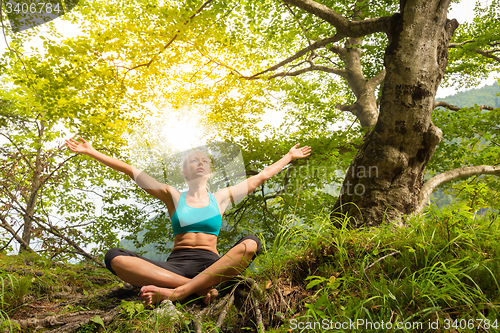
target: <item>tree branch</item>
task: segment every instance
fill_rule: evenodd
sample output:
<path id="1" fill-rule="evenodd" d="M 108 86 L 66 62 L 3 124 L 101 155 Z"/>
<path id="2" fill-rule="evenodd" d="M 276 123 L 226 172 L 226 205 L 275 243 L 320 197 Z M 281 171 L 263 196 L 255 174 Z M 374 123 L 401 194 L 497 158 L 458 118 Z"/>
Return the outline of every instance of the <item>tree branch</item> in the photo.
<path id="1" fill-rule="evenodd" d="M 371 87 L 375 88 L 382 83 L 385 78 L 386 73 L 386 69 L 384 68 L 376 75 L 370 79 L 369 78 L 368 83 Z"/>
<path id="2" fill-rule="evenodd" d="M 83 256 L 93 261 L 101 267 L 105 267 L 105 265 L 94 257 L 85 251 L 73 241 L 59 232 L 53 226 L 49 226 L 48 228 L 44 226 L 38 221 L 33 217 L 29 216 L 39 227 L 48 232 L 60 238 L 75 249 L 76 249 L 78 254 Z"/>
<path id="3" fill-rule="evenodd" d="M 343 111 L 351 112 L 354 108 L 354 105 L 348 105 L 336 104 L 335 107 L 337 109 Z"/>
<path id="4" fill-rule="evenodd" d="M 327 49 L 341 57 L 345 54 L 346 50 L 345 48 L 340 46 L 335 45 L 333 46 L 327 48 Z"/>
<path id="5" fill-rule="evenodd" d="M 22 238 L 18 236 L 16 231 L 14 230 L 13 229 L 4 217 L 0 215 L 0 219 L 2 222 L 2 224 L 0 226 L 7 230 L 20 244 L 24 245 L 25 249 L 29 251 L 30 252 L 35 253 L 35 251 L 29 247 L 29 246 Z"/>
<path id="6" fill-rule="evenodd" d="M 76 249 L 79 254 L 93 261 L 103 268 L 105 265 L 94 257 L 85 251 L 77 244 L 75 242 L 58 231 L 54 226 L 50 225 L 47 226 L 43 225 L 43 221 L 40 221 L 40 219 L 36 218 L 27 212 L 17 200 L 16 198 L 12 198 L 13 200 L 19 207 L 15 209 L 22 215 L 37 224 L 39 228 L 54 235 L 55 236 L 63 240 L 69 245 Z M 0 220 L 4 221 L 1 226 L 5 227 L 5 223 L 4 218 L 0 216 Z M 25 246 L 28 244 L 25 241 L 21 239 L 21 244 Z"/>
<path id="7" fill-rule="evenodd" d="M 69 157 L 63 161 L 59 163 L 59 165 L 48 175 L 42 178 L 40 186 L 43 186 L 48 179 L 63 166 L 67 162 L 71 159 L 79 155 L 78 153 Z"/>
<path id="8" fill-rule="evenodd" d="M 262 75 L 268 72 L 273 71 L 299 58 L 311 51 L 316 49 L 321 48 L 331 43 L 334 43 L 340 40 L 342 37 L 335 35 L 335 36 L 322 39 L 313 43 L 307 47 L 299 51 L 292 56 L 269 68 L 265 70 L 251 76 L 247 79 L 258 79 Z"/>
<path id="9" fill-rule="evenodd" d="M 448 44 L 448 48 L 457 48 L 459 47 L 470 43 L 474 43 L 476 41 L 474 40 L 467 40 L 469 41 L 465 41 L 460 43 L 450 43 Z"/>
<path id="10" fill-rule="evenodd" d="M 304 28 L 302 24 L 297 17 L 297 16 L 295 13 L 288 4 L 285 4 L 286 7 L 290 12 L 293 16 L 299 26 L 303 32 L 307 40 L 309 45 L 313 44 L 312 43 L 311 40 L 308 35 L 307 33 L 307 29 Z"/>
<path id="11" fill-rule="evenodd" d="M 480 54 L 484 56 L 495 60 L 496 61 L 500 62 L 500 57 L 494 55 L 491 53 L 500 52 L 500 49 L 486 50 L 476 49 L 472 49 L 473 52 Z M 467 44 L 477 42 L 474 40 L 469 40 L 459 43 L 449 43 L 448 47 L 451 48 L 460 48 L 465 45 Z M 499 45 L 500 42 L 491 42 L 486 45 L 495 46 Z"/>
<path id="12" fill-rule="evenodd" d="M 488 53 L 493 53 L 500 52 L 500 49 L 494 49 L 485 51 L 483 49 L 483 52 Z"/>
<path id="13" fill-rule="evenodd" d="M 457 111 L 464 108 L 459 107 L 448 103 L 443 101 L 436 101 L 438 102 L 434 102 L 434 109 L 438 107 L 444 107 L 454 111 Z M 493 110 L 494 108 L 490 106 L 484 105 L 479 106 L 480 111 L 481 110 L 485 109 L 486 110 Z M 469 108 L 466 109 L 470 109 L 470 106 Z"/>
<path id="14" fill-rule="evenodd" d="M 493 59 L 498 62 L 500 62 L 500 57 L 496 56 L 492 54 L 489 53 L 491 52 L 495 52 L 499 50 L 484 51 L 479 49 L 474 49 L 474 53 L 475 52 L 484 56 L 485 57 Z"/>
<path id="15" fill-rule="evenodd" d="M 149 67 L 157 57 L 165 51 L 177 38 L 179 36 L 180 30 L 177 30 L 177 32 L 167 43 L 159 52 L 154 55 L 148 63 L 140 64 L 133 67 L 126 69 L 128 70 L 124 73 L 124 77 L 132 70 L 136 69 L 140 67 Z M 203 3 L 201 7 L 182 24 L 185 25 L 191 21 L 206 7 L 214 0 L 208 0 L 204 3 Z"/>
<path id="16" fill-rule="evenodd" d="M 25 155 L 12 139 L 7 135 L 3 133 L 0 133 L 0 135 L 1 135 L 8 139 L 13 145 L 19 153 L 21 156 L 25 161 L 32 171 L 35 171 L 31 163 L 26 159 Z"/>
<path id="17" fill-rule="evenodd" d="M 283 72 L 277 73 L 269 77 L 269 79 L 272 79 L 277 77 L 281 77 L 296 76 L 307 72 L 316 71 L 321 71 L 338 75 L 345 78 L 347 77 L 347 71 L 343 69 L 332 68 L 330 67 L 319 65 L 312 63 L 309 67 L 301 69 L 296 71 L 290 72 Z"/>
<path id="18" fill-rule="evenodd" d="M 484 134 L 478 131 L 473 129 L 474 132 L 482 137 L 484 137 Z M 490 140 L 490 142 L 499 147 L 500 147 L 500 143 L 499 145 L 497 142 Z"/>
<path id="19" fill-rule="evenodd" d="M 337 28 L 337 33 L 343 37 L 360 37 L 377 32 L 389 32 L 388 23 L 392 21 L 392 17 L 381 17 L 368 19 L 357 21 L 350 21 L 346 18 L 328 7 L 311 0 L 283 0 L 284 3 L 290 4 L 302 9 L 322 19 Z"/>
<path id="20" fill-rule="evenodd" d="M 216 59 L 210 56 L 208 53 L 208 51 L 205 55 L 200 49 L 196 48 L 199 53 L 204 57 L 208 58 L 210 62 L 212 62 L 220 66 L 230 70 L 232 73 L 236 73 L 237 74 L 241 77 L 243 78 L 247 78 L 246 76 L 241 73 L 237 70 L 228 65 L 227 65 Z"/>
<path id="21" fill-rule="evenodd" d="M 293 5 L 306 11 L 320 18 L 334 26 L 338 29 L 342 30 L 346 30 L 350 23 L 348 19 L 326 6 L 311 0 L 283 0 L 284 3 Z"/>
<path id="22" fill-rule="evenodd" d="M 7 35 L 5 31 L 5 26 L 3 20 L 3 14 L 2 1 L 0 1 L 0 22 L 2 29 L 2 30 L 4 37 L 5 43 L 10 52 L 15 54 L 19 61 L 22 63 L 25 74 L 26 79 L 29 81 L 28 89 L 33 90 L 32 88 L 33 82 L 28 74 L 28 73 L 25 62 L 23 60 L 20 56 L 20 55 L 24 55 L 16 50 L 12 50 L 9 43 L 7 39 Z"/>
<path id="23" fill-rule="evenodd" d="M 458 43 L 449 43 L 448 47 L 451 48 L 459 48 L 459 47 L 467 44 L 476 42 L 476 40 L 469 40 L 467 41 L 466 41 Z M 491 46 L 495 46 L 500 45 L 500 42 L 495 41 L 487 44 L 487 45 Z"/>
<path id="24" fill-rule="evenodd" d="M 430 196 L 435 189 L 439 186 L 443 184 L 454 180 L 460 178 L 476 175 L 486 174 L 495 175 L 500 175 L 500 167 L 495 166 L 483 165 L 478 166 L 465 167 L 447 171 L 443 173 L 437 175 L 428 180 L 423 186 L 420 192 L 419 198 L 419 202 L 415 210 L 414 214 L 418 214 L 425 206 L 429 202 Z"/>

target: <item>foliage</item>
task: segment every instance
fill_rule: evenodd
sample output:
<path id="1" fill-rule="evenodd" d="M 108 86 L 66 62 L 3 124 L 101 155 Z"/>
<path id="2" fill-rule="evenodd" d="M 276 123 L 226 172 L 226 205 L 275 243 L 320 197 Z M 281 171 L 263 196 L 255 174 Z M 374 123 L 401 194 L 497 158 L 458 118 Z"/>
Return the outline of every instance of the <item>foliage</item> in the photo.
<path id="1" fill-rule="evenodd" d="M 121 305 L 121 313 L 125 314 L 129 319 L 133 319 L 136 315 L 140 315 L 144 310 L 144 304 L 139 302 L 126 301 L 122 300 Z"/>
<path id="2" fill-rule="evenodd" d="M 211 139 L 237 142 L 244 152 L 247 163 L 247 174 L 251 175 L 282 156 L 288 147 L 298 142 L 312 146 L 314 154 L 304 166 L 309 170 L 306 177 L 295 177 L 290 183 L 284 172 L 268 182 L 262 191 L 227 213 L 228 233 L 221 233 L 222 247 L 249 230 L 255 230 L 271 241 L 276 234 L 283 216 L 275 216 L 279 209 L 285 208 L 286 214 L 291 216 L 296 209 L 292 199 L 299 192 L 300 184 L 307 184 L 307 191 L 303 186 L 301 202 L 295 213 L 302 220 L 309 221 L 311 208 L 318 208 L 316 200 L 330 207 L 339 191 L 332 191 L 331 195 L 324 193 L 325 184 L 336 184 L 342 179 L 336 170 L 345 170 L 354 156 L 366 131 L 360 128 L 352 115 L 336 108 L 336 104 L 351 104 L 356 100 L 347 82 L 328 73 L 313 71 L 300 76 L 271 78 L 277 71 L 252 76 L 288 57 L 313 42 L 333 35 L 336 29 L 315 16 L 278 1 L 209 2 L 206 7 L 201 0 L 188 3 L 178 2 L 136 1 L 137 12 L 112 1 L 105 3 L 90 1 L 84 3 L 78 10 L 88 20 L 80 24 L 108 63 L 126 60 L 125 68 L 116 66 L 118 75 L 144 99 L 158 106 L 169 106 L 177 110 L 187 106 L 200 115 L 204 125 L 211 130 Z M 480 48 L 489 52 L 496 40 L 496 8 L 494 4 L 485 8 L 477 6 L 477 18 L 474 24 L 460 26 L 453 43 L 460 43 L 474 37 L 474 43 L 467 43 L 465 48 L 450 49 L 450 76 L 458 75 L 457 63 L 472 77 L 479 72 L 485 75 L 496 67 L 494 60 L 484 58 L 473 50 Z M 384 68 L 382 59 L 388 41 L 384 33 L 360 38 L 361 69 L 366 79 L 372 78 Z M 361 19 L 388 16 L 399 10 L 398 1 L 376 1 L 358 8 Z M 346 67 L 342 60 L 326 46 L 308 55 L 317 65 Z M 354 15 L 352 1 L 324 1 L 323 4 L 350 18 Z M 265 126 L 266 135 L 262 135 L 256 124 L 267 115 L 280 112 L 282 123 Z M 283 72 L 306 68 L 308 61 L 302 58 L 283 67 Z M 152 225 L 149 241 L 161 239 L 157 227 Z M 323 177 L 314 176 L 313 168 L 329 171 L 321 172 Z M 485 60 L 487 67 L 467 65 Z M 344 47 L 347 39 L 338 40 L 335 46 Z"/>
<path id="3" fill-rule="evenodd" d="M 74 292 L 79 292 L 86 295 L 87 301 L 86 305 L 98 308 L 106 305 L 92 299 L 102 290 L 117 284 L 118 279 L 105 269 L 98 269 L 83 265 L 56 265 L 50 260 L 35 254 L 24 253 L 20 255 L 0 256 L 0 265 L 5 268 L 0 272 L 0 315 L 11 317 L 17 313 L 27 309 L 31 309 L 30 305 L 49 300 L 53 300 L 64 295 L 70 295 L 69 291 Z M 77 311 L 83 307 L 74 307 L 73 311 Z M 71 310 L 66 306 L 65 309 Z"/>
<path id="4" fill-rule="evenodd" d="M 15 278 L 12 275 L 8 274 L 4 276 L 0 276 L 0 317 L 2 325 L 1 324 L 0 328 L 6 328 L 8 327 L 11 331 L 12 329 L 12 325 L 9 320 L 9 316 L 5 309 L 8 305 L 6 298 L 7 298 L 7 286 L 9 282 L 11 284 L 9 285 L 14 285 L 13 279 Z"/>
<path id="5" fill-rule="evenodd" d="M 500 288 L 497 278 L 499 269 L 500 229 L 497 218 L 476 216 L 463 209 L 451 209 L 439 210 L 432 206 L 423 218 L 414 218 L 407 228 L 384 227 L 367 229 L 348 229 L 349 221 L 338 221 L 342 227 L 335 227 L 326 215 L 316 216 L 315 227 L 299 228 L 291 225 L 280 233 L 280 240 L 266 246 L 266 253 L 257 258 L 254 272 L 247 271 L 260 285 L 271 279 L 274 285 L 286 277 L 302 295 L 297 302 L 288 302 L 288 311 L 278 314 L 267 308 L 274 288 L 266 289 L 261 305 L 265 323 L 276 323 L 276 315 L 283 319 L 277 326 L 266 325 L 266 332 L 282 332 L 307 322 L 345 322 L 362 320 L 366 322 L 419 323 L 426 325 L 437 321 L 441 330 L 430 329 L 426 326 L 419 330 L 408 328 L 401 330 L 408 332 L 446 331 L 444 325 L 465 320 L 492 324 L 499 314 Z M 101 269 L 87 269 L 83 266 L 55 266 L 49 261 L 37 256 L 2 256 L 2 267 L 12 267 L 14 271 L 0 275 L 4 282 L 3 297 L 11 293 L 11 279 L 15 285 L 26 274 L 18 269 L 26 270 L 25 262 L 31 262 L 30 269 L 42 272 L 30 286 L 24 296 L 18 293 L 16 298 L 24 298 L 26 302 L 33 302 L 38 298 L 53 298 L 51 294 L 68 286 L 72 288 L 80 285 L 89 292 L 90 301 L 97 290 L 109 288 L 115 281 L 106 286 L 91 281 L 94 277 L 116 279 L 108 272 Z M 194 317 L 178 306 L 184 317 L 176 324 L 158 317 L 136 297 L 122 301 L 120 316 L 105 327 L 105 332 L 128 332 L 139 329 L 144 332 L 187 332 L 191 330 L 190 322 Z M 252 325 L 238 321 L 241 316 L 236 308 L 231 308 L 231 319 L 226 328 L 236 330 Z M 17 308 L 2 307 L 10 317 L 27 305 L 23 304 Z M 35 293 L 39 279 L 47 282 L 51 286 Z M 97 319 L 80 330 L 84 331 L 100 325 Z M 87 302 L 85 310 L 103 305 Z M 206 321 L 203 327 L 207 330 L 213 327 L 213 322 Z M 322 329 L 310 329 L 317 332 Z"/>
<path id="6" fill-rule="evenodd" d="M 473 87 L 479 84 L 481 80 L 489 77 L 490 73 L 499 71 L 500 67 L 500 61 L 498 55 L 498 50 L 500 30 L 500 4 L 498 0 L 492 0 L 485 3 L 480 1 L 476 1 L 474 20 L 469 23 L 461 23 L 455 32 L 451 42 L 457 45 L 450 49 L 447 71 L 447 76 L 444 77 L 444 85 L 456 84 L 461 87 Z"/>
<path id="7" fill-rule="evenodd" d="M 421 329 L 405 327 L 407 332 L 420 331 L 424 332 L 433 331 L 427 324 L 438 321 L 442 332 L 445 325 L 464 319 L 478 321 L 494 323 L 498 316 L 498 303 L 500 299 L 500 289 L 497 279 L 499 264 L 497 258 L 499 226 L 488 218 L 478 217 L 458 208 L 441 211 L 431 207 L 425 219 L 414 219 L 409 227 L 395 230 L 391 227 L 362 230 L 348 230 L 344 228 L 332 230 L 334 237 L 311 237 L 308 242 L 312 246 L 292 259 L 288 259 L 280 275 L 288 278 L 307 281 L 306 289 L 314 290 L 312 294 L 293 309 L 299 311 L 299 315 L 288 314 L 281 328 L 305 328 L 307 324 L 326 320 L 327 324 L 349 322 L 391 322 L 395 327 L 397 323 L 424 324 Z M 306 331 L 321 332 L 324 326 Z M 388 329 L 378 327 L 380 333 Z"/>
<path id="8" fill-rule="evenodd" d="M 58 139 L 79 133 L 110 154 L 131 162 L 137 157 L 122 151 L 126 141 L 124 134 L 142 125 L 131 112 L 146 114 L 145 101 L 162 108 L 180 109 L 187 105 L 200 114 L 203 122 L 212 132 L 211 140 L 237 142 L 243 150 L 247 174 L 252 175 L 279 158 L 295 143 L 312 146 L 314 153 L 308 160 L 295 162 L 226 214 L 227 229 L 221 232 L 220 243 L 223 250 L 247 232 L 259 233 L 267 244 L 273 244 L 279 257 L 284 240 L 302 241 L 302 230 L 314 229 L 318 212 L 329 211 L 339 191 L 335 186 L 344 176 L 337 170 L 346 170 L 367 132 L 358 125 L 354 116 L 336 108 L 336 104 L 352 104 L 356 99 L 347 81 L 324 72 L 311 72 L 295 77 L 271 78 L 270 71 L 249 79 L 315 41 L 335 34 L 335 28 L 314 16 L 278 1 L 210 1 L 202 8 L 204 1 L 136 1 L 133 6 L 124 6 L 122 1 L 90 1 L 84 1 L 65 18 L 79 24 L 83 35 L 57 43 L 45 37 L 44 50 L 28 56 L 24 47 L 37 30 L 14 34 L 7 28 L 6 33 L 11 39 L 9 52 L 4 53 L 1 64 L 3 81 L 0 114 L 1 133 L 12 133 L 10 142 L 2 147 L 2 210 L 3 224 L 18 229 L 35 221 L 34 237 L 41 237 L 45 251 L 55 260 L 71 259 L 83 254 L 59 236 L 63 235 L 80 247 L 95 245 L 93 254 L 102 257 L 103 250 L 119 243 L 116 231 L 131 232 L 131 240 L 145 227 L 144 242 L 157 243 L 159 252 L 167 252 L 173 235 L 165 227 L 169 222 L 162 205 L 157 202 L 149 209 L 142 209 L 154 201 L 138 188 L 123 185 L 123 177 L 82 156 L 73 157 L 55 147 Z M 485 113 L 473 108 L 456 112 L 438 112 L 433 120 L 443 131 L 446 145 L 440 146 L 429 168 L 433 173 L 467 165 L 497 164 L 498 149 L 495 128 L 498 124 L 497 109 Z M 470 85 L 499 66 L 494 59 L 480 57 L 476 49 L 491 51 L 498 41 L 498 0 L 486 8 L 477 7 L 477 17 L 473 23 L 460 26 L 453 41 L 464 46 L 451 49 L 448 82 L 452 82 L 455 76 Z M 359 39 L 361 72 L 369 80 L 383 69 L 384 51 L 388 41 L 383 33 Z M 471 210 L 497 206 L 498 200 L 490 194 L 498 191 L 497 180 L 491 177 L 477 178 L 472 182 L 458 185 Z M 396 0 L 376 0 L 358 8 L 360 19 L 391 15 L 400 9 Z M 346 67 L 342 60 L 325 47 L 309 54 L 316 64 Z M 328 6 L 349 18 L 353 18 L 353 1 L 322 1 Z M 267 134 L 260 133 L 259 122 L 265 115 L 280 112 L 281 124 L 265 126 Z M 90 189 L 102 197 L 104 214 L 95 216 L 96 207 L 87 194 Z M 282 69 L 288 71 L 309 65 L 307 60 L 298 59 Z M 342 38 L 334 46 L 344 47 L 348 39 Z M 37 200 L 31 202 L 22 196 L 34 194 Z M 9 246 L 9 240 L 1 241 L 0 247 Z M 289 226 L 283 226 L 283 221 L 291 221 Z M 35 210 L 30 216 L 28 205 Z M 57 35 L 51 27 L 51 37 Z"/>
<path id="9" fill-rule="evenodd" d="M 97 331 L 99 327 L 97 323 L 92 320 L 88 323 L 80 326 L 76 332 L 79 333 L 93 333 Z M 98 315 L 97 318 L 99 318 Z"/>
<path id="10" fill-rule="evenodd" d="M 478 105 L 484 101 L 498 99 L 498 84 L 483 88 L 479 90 L 461 93 L 443 99 L 449 103 L 455 105 L 454 103 L 463 108 L 457 111 L 453 111 L 441 108 L 436 110 L 433 115 L 433 122 L 443 130 L 443 139 L 437 148 L 434 157 L 429 163 L 427 172 L 429 176 L 450 170 L 466 166 L 483 165 L 498 165 L 500 162 L 498 158 L 500 151 L 498 132 L 500 108 L 496 108 L 492 110 L 479 110 Z M 443 185 L 446 193 L 455 195 L 457 200 L 465 202 L 471 210 L 499 209 L 498 192 L 500 185 L 497 177 L 489 175 L 479 175 L 463 180 L 448 183 Z"/>
<path id="11" fill-rule="evenodd" d="M 90 52 L 86 38 L 64 40 L 60 43 L 44 37 L 44 50 L 36 50 L 29 55 L 22 54 L 24 45 L 35 33 L 29 30 L 13 35 L 7 26 L 4 30 L 11 39 L 9 50 L 2 55 L 0 62 L 2 69 L 0 92 L 2 102 L 0 110 L 2 146 L 0 152 L 2 159 L 0 194 L 2 237 L 0 246 L 12 248 L 11 238 L 24 239 L 21 249 L 25 249 L 33 241 L 35 250 L 46 254 L 54 260 L 68 260 L 83 256 L 89 259 L 102 256 L 102 250 L 117 243 L 116 226 L 129 225 L 131 216 L 140 219 L 140 212 L 136 207 L 122 204 L 129 195 L 120 184 L 124 177 L 85 157 L 69 155 L 62 141 L 78 133 L 91 140 L 98 149 L 103 145 L 110 147 L 119 146 L 124 142 L 120 136 L 138 122 L 139 118 L 131 115 L 129 111 L 140 109 L 140 105 L 133 101 L 132 95 L 117 82 L 111 67 L 107 64 L 96 60 L 96 54 Z M 100 198 L 97 206 L 91 202 L 96 193 Z M 92 255 L 86 252 L 85 247 L 94 244 Z M 119 152 L 112 148 L 107 154 L 118 156 Z M 53 37 L 56 33 L 52 28 L 49 32 Z M 103 214 L 95 214 L 100 207 Z"/>
<path id="12" fill-rule="evenodd" d="M 352 104 L 357 100 L 347 81 L 323 72 L 309 72 L 303 76 L 271 78 L 271 71 L 249 78 L 317 40 L 334 35 L 336 29 L 316 17 L 277 1 L 210 1 L 202 8 L 203 1 L 136 1 L 133 6 L 123 6 L 121 1 L 84 1 L 67 19 L 80 23 L 84 35 L 57 43 L 46 38 L 43 52 L 27 56 L 24 47 L 34 31 L 14 35 L 7 31 L 10 50 L 2 56 L 0 127 L 10 142 L 2 146 L 2 224 L 16 229 L 27 226 L 42 243 L 40 250 L 56 261 L 82 256 L 68 240 L 80 247 L 95 245 L 93 255 L 102 255 L 103 249 L 118 244 L 117 230 L 130 233 L 134 243 L 158 243 L 158 251 L 167 252 L 172 238 L 163 206 L 157 202 L 145 209 L 154 200 L 133 186 L 122 185 L 125 178 L 82 156 L 73 157 L 60 149 L 57 140 L 77 132 L 114 156 L 133 162 L 141 152 L 124 152 L 126 133 L 142 125 L 131 112 L 148 113 L 142 103 L 147 101 L 159 107 L 179 109 L 187 105 L 201 114 L 202 121 L 212 132 L 212 140 L 237 142 L 244 151 L 247 175 L 253 175 L 281 157 L 296 142 L 312 146 L 315 154 L 306 161 L 296 161 L 226 214 L 227 228 L 221 232 L 220 243 L 222 250 L 248 231 L 261 234 L 266 254 L 258 259 L 251 274 L 275 281 L 282 276 L 300 281 L 311 294 L 283 316 L 288 330 L 292 319 L 368 320 L 372 321 L 393 319 L 401 322 L 476 318 L 491 319 L 498 315 L 498 231 L 496 213 L 483 217 L 474 215 L 475 210 L 498 206 L 498 183 L 493 177 L 477 178 L 454 186 L 460 189 L 459 211 L 448 208 L 437 211 L 432 207 L 426 220 L 413 219 L 407 228 L 395 230 L 389 225 L 379 229 L 347 230 L 347 218 L 332 225 L 326 215 L 330 212 L 342 175 L 338 170 L 346 170 L 368 130 L 359 127 L 354 116 L 336 108 L 336 104 Z M 433 121 L 443 129 L 444 139 L 429 167 L 432 174 L 467 165 L 498 164 L 498 109 L 484 112 L 474 107 L 455 112 L 436 112 Z M 481 58 L 476 50 L 492 51 L 498 41 L 498 1 L 485 9 L 478 8 L 475 23 L 459 27 L 453 41 L 462 45 L 451 50 L 447 81 L 452 83 L 457 72 L 468 86 L 498 67 L 493 58 Z M 31 261 L 43 275 L 0 273 L 2 318 L 24 307 L 31 297 L 43 297 L 56 288 L 80 286 L 90 294 L 99 285 L 80 278 L 87 273 L 66 271 L 46 259 L 34 257 Z M 365 79 L 374 78 L 383 68 L 383 58 L 388 39 L 383 33 L 359 39 L 360 61 Z M 169 327 L 165 322 L 148 324 L 152 314 L 139 303 L 127 301 L 122 304 L 122 320 L 114 325 L 115 331 L 128 331 L 146 325 L 152 331 Z M 398 1 L 376 0 L 359 8 L 359 18 L 374 18 L 398 11 Z M 318 65 L 346 66 L 341 59 L 325 47 L 307 55 Z M 323 1 L 325 5 L 352 19 L 353 1 Z M 265 127 L 267 135 L 261 135 L 259 121 L 270 113 L 281 112 L 282 123 Z M 95 216 L 96 206 L 89 201 L 88 190 L 102 196 L 103 214 Z M 308 60 L 298 59 L 282 69 L 288 71 L 308 66 Z M 31 271 L 29 264 L 18 262 L 16 266 Z M 96 318 L 85 330 L 101 325 Z M 345 47 L 345 37 L 332 46 Z M 9 246 L 9 240 L 2 241 L 1 247 Z"/>

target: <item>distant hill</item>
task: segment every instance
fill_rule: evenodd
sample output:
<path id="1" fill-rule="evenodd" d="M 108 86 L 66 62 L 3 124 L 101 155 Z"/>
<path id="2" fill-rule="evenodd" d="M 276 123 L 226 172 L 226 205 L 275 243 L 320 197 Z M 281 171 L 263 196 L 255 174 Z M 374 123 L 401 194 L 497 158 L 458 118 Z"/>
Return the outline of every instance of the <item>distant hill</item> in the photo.
<path id="1" fill-rule="evenodd" d="M 155 244 L 148 244 L 144 246 L 139 248 L 135 247 L 132 240 L 127 240 L 129 239 L 122 238 L 119 245 L 128 250 L 135 252 L 144 252 L 143 256 L 149 259 L 157 261 L 166 261 L 170 253 L 163 253 L 156 248 Z M 140 231 L 137 238 L 141 242 L 142 242 L 144 235 L 147 231 L 146 229 Z M 171 246 L 173 247 L 173 242 L 171 242 Z"/>
<path id="2" fill-rule="evenodd" d="M 455 105 L 461 107 L 470 107 L 476 104 L 481 105 L 487 105 L 496 108 L 500 107 L 500 98 L 498 95 L 500 92 L 500 87 L 497 82 L 493 84 L 485 86 L 481 88 L 468 90 L 469 91 L 460 92 L 454 95 L 450 96 L 444 98 L 436 99 L 436 101 L 444 101 L 450 104 Z"/>

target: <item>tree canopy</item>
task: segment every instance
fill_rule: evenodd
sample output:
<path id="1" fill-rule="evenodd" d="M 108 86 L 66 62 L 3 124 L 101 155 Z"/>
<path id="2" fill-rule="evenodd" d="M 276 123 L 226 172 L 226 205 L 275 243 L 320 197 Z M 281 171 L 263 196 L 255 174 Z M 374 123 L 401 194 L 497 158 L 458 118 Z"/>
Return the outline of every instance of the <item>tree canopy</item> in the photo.
<path id="1" fill-rule="evenodd" d="M 29 200 L 18 204 L 17 213 L 24 211 L 25 216 L 44 216 L 42 203 L 59 210 L 60 216 L 71 216 L 70 211 L 79 213 L 75 226 L 88 220 L 92 207 L 80 204 L 77 195 L 66 200 L 57 194 L 88 186 L 88 182 L 106 192 L 106 202 L 113 206 L 93 226 L 102 225 L 100 232 L 86 230 L 100 247 L 116 242 L 110 231 L 117 227 L 137 231 L 146 224 L 154 231 L 144 236 L 145 241 L 156 242 L 164 236 L 171 237 L 164 229 L 166 220 L 145 218 L 140 209 L 115 200 L 128 196 L 146 206 L 153 201 L 134 186 L 118 194 L 112 184 L 123 179 L 86 159 L 48 146 L 65 135 L 77 133 L 129 162 L 140 157 L 132 151 L 126 151 L 125 134 L 144 125 L 140 116 L 148 113 L 145 101 L 173 113 L 187 105 L 201 116 L 201 121 L 210 131 L 210 140 L 233 142 L 241 146 L 248 176 L 254 174 L 277 159 L 298 142 L 312 147 L 314 153 L 308 160 L 295 162 L 226 214 L 228 229 L 220 235 L 223 245 L 249 230 L 261 232 L 264 239 L 272 241 L 285 221 L 314 224 L 314 217 L 321 212 L 331 214 L 334 220 L 347 215 L 352 225 L 377 225 L 385 222 L 404 223 L 401 217 L 421 212 L 435 187 L 466 175 L 498 174 L 497 105 L 488 105 L 488 100 L 473 108 L 461 109 L 451 105 L 433 103 L 438 85 L 458 83 L 472 87 L 499 68 L 499 2 L 494 0 L 488 6 L 476 5 L 474 22 L 461 24 L 446 15 L 451 1 L 344 0 L 340 1 L 287 0 L 281 1 L 136 1 L 125 6 L 122 1 L 82 1 L 63 17 L 79 25 L 84 35 L 59 42 L 45 36 L 44 51 L 27 56 L 23 45 L 35 32 L 29 30 L 14 34 L 3 26 L 11 41 L 2 61 L 2 129 L 17 132 L 15 140 L 32 140 L 32 144 L 16 149 L 14 138 L 4 147 L 5 155 L 3 206 L 4 227 L 27 225 L 27 220 L 13 219 L 10 193 L 26 188 L 40 195 L 32 213 L 28 212 Z M 67 171 L 77 167 L 80 173 L 53 180 L 53 188 L 41 194 L 34 185 L 42 171 L 29 168 L 41 161 L 44 151 L 54 162 L 40 162 L 40 168 L 50 176 L 65 157 Z M 259 122 L 264 114 L 282 114 L 282 123 L 259 128 Z M 28 182 L 17 189 L 7 170 Z M 155 204 L 147 213 L 160 216 L 165 207 Z M 21 133 L 20 121 L 31 121 L 31 131 Z M 482 193 L 483 198 L 497 186 L 494 179 Z M 496 196 L 480 204 L 498 208 Z M 475 192 L 464 185 L 463 194 L 468 201 Z M 47 129 L 47 137 L 37 135 L 37 124 Z M 16 163 L 22 164 L 26 171 L 14 173 Z M 103 223 L 112 214 L 116 219 Z"/>

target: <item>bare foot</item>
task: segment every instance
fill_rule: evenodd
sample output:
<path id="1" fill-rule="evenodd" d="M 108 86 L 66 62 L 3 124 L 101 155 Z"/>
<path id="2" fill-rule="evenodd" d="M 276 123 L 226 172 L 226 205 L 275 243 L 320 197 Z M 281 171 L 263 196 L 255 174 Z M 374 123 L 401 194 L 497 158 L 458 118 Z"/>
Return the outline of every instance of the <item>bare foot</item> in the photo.
<path id="1" fill-rule="evenodd" d="M 151 285 L 141 287 L 141 297 L 146 304 L 157 304 L 164 300 L 168 299 L 172 301 L 181 300 L 185 298 L 186 296 L 182 294 L 179 288 L 175 289 L 162 288 L 152 285 Z"/>
<path id="2" fill-rule="evenodd" d="M 216 300 L 215 299 L 218 295 L 218 291 L 214 288 L 207 293 L 203 300 L 205 304 L 209 305 L 212 301 Z"/>

